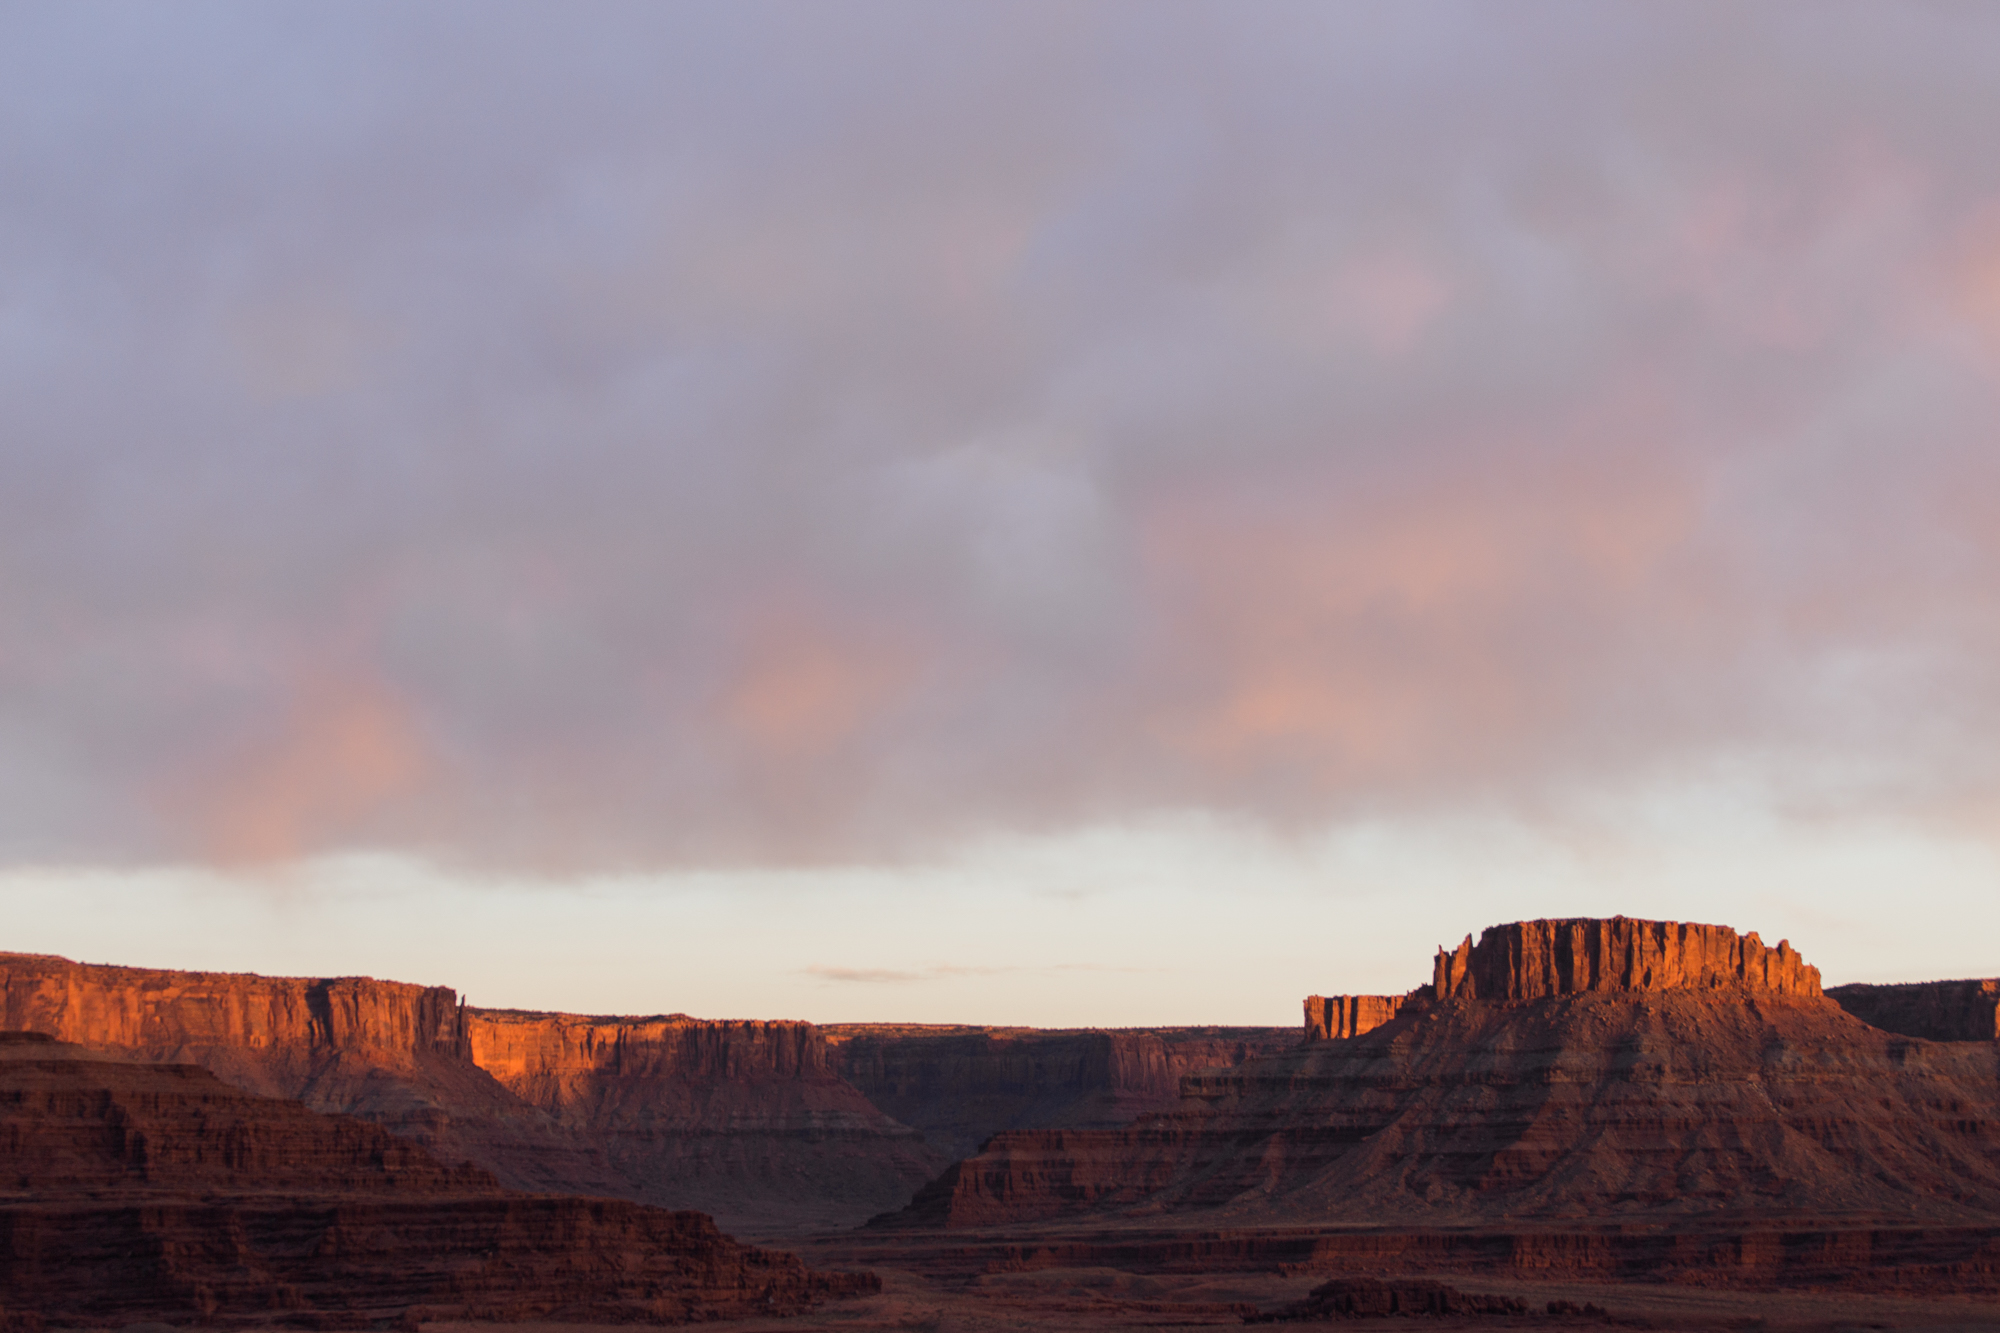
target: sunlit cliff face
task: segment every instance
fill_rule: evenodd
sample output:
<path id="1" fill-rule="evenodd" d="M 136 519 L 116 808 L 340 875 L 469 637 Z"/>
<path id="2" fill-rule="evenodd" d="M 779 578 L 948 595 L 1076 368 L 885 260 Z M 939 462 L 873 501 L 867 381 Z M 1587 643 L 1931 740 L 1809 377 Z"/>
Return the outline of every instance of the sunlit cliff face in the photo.
<path id="1" fill-rule="evenodd" d="M 448 6 L 276 15 L 223 6 L 0 18 L 0 384 L 0 848 L 14 865 L 218 866 L 244 875 L 367 852 L 489 877 L 805 872 L 1002 876 L 990 848 L 1208 836 L 1285 842 L 1285 883 L 1478 883 L 1490 857 L 1432 875 L 1439 827 L 1541 847 L 1547 883 L 1601 854 L 1724 864 L 1739 815 L 1805 857 L 1827 823 L 1868 828 L 1892 880 L 1985 844 L 2000 786 L 1992 756 L 2000 360 L 2000 171 L 1982 136 L 1996 20 L 1971 8 L 1452 6 L 1393 12 L 1104 4 L 956 14 L 893 5 L 692 15 L 601 5 L 557 21 Z M 1323 875 L 1319 845 L 1403 846 L 1360 878 Z M 797 966 L 922 976 L 954 959 L 846 955 Z M 1161 883 L 1112 855 L 1090 891 Z M 1658 902 L 1536 903 L 1535 910 L 1690 912 Z"/>

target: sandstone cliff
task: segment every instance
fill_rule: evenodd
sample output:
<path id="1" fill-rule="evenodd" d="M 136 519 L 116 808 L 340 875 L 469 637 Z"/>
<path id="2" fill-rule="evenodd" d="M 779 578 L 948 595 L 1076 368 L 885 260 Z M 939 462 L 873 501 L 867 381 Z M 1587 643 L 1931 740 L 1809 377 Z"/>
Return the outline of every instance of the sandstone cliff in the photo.
<path id="1" fill-rule="evenodd" d="M 88 965 L 40 955 L 0 954 L 0 1023 L 138 1059 L 199 1064 L 242 1089 L 372 1121 L 452 1161 L 475 1161 L 512 1189 L 615 1197 L 710 1212 L 727 1226 L 771 1234 L 849 1224 L 902 1202 L 946 1161 L 832 1072 L 823 1040 L 810 1024 L 713 1022 L 685 1018 L 605 1019 L 467 1008 L 450 989 L 362 978 L 279 978 Z"/>
<path id="2" fill-rule="evenodd" d="M 2000 1038 L 2000 979 L 1990 978 L 1890 985 L 1851 984 L 1829 989 L 1826 994 L 1845 1010 L 1879 1029 L 1934 1041 L 1992 1041 Z"/>
<path id="3" fill-rule="evenodd" d="M 1765 947 L 1755 932 L 1741 936 L 1729 927 L 1615 918 L 1605 919 L 1546 919 L 1495 926 L 1483 931 L 1476 947 L 1470 936 L 1453 951 L 1438 950 L 1430 993 L 1439 1000 L 1462 995 L 1490 1000 L 1529 1000 L 1565 994 L 1727 989 L 1812 998 L 1821 994 L 1820 975 L 1782 940 L 1775 948 Z"/>
<path id="4" fill-rule="evenodd" d="M 1670 1219 L 1747 1219 L 2000 1221 L 2000 1048 L 1934 1045 L 1875 1030 L 1817 994 L 1816 973 L 1791 953 L 1718 928 L 1615 920 L 1597 923 L 1531 922 L 1496 929 L 1439 962 L 1440 1000 L 1412 1004 L 1383 1026 L 1346 1040 L 1315 1043 L 1187 1078 L 1181 1108 L 1114 1131 L 1005 1132 L 929 1185 L 888 1227 L 992 1227 L 1081 1214 L 1132 1219 L 1199 1215 L 1207 1226 L 1318 1224 L 1476 1226 L 1538 1218 Z"/>
<path id="5" fill-rule="evenodd" d="M 1401 995 L 1385 996 L 1380 995 L 1308 996 L 1304 1002 L 1304 1041 L 1309 1042 L 1344 1039 L 1370 1031 L 1390 1021 L 1406 1006 L 1427 997 L 1420 990 Z"/>
<path id="6" fill-rule="evenodd" d="M 449 1160 L 478 1162 L 511 1188 L 621 1196 L 630 1193 L 596 1144 L 567 1131 L 502 1086 L 472 1062 L 465 1016 L 453 990 L 365 978 L 290 978 L 90 965 L 44 955 L 0 954 L 0 1027 L 46 1033 L 60 1040 L 144 1060 L 200 1064 L 236 1087 L 267 1096 L 298 1099 L 314 1110 L 355 1115 L 414 1140 Z"/>
<path id="7" fill-rule="evenodd" d="M 90 1033 L 93 1041 L 133 1049 L 156 1049 L 178 1045 L 299 1056 L 330 1050 L 366 1051 L 397 1063 L 433 1056 L 463 1057 L 468 1049 L 464 1019 L 454 990 L 352 977 L 323 979 L 285 978 L 87 965 L 48 955 L 0 954 L 0 980 L 8 1023 L 27 1018 L 45 1026 Z"/>
<path id="8" fill-rule="evenodd" d="M 995 1132 L 1025 1127 L 1108 1128 L 1178 1104 L 1181 1078 L 1198 1070 L 1235 1065 L 1252 1056 L 1290 1048 L 1299 1042 L 1296 1030 L 1271 1028 L 1045 1029 L 855 1024 L 824 1027 L 836 1069 L 889 1115 L 916 1128 L 947 1161 L 968 1155 Z"/>
<path id="9" fill-rule="evenodd" d="M 834 1070 L 822 1031 L 807 1022 L 702 1022 L 680 1015 L 629 1019 L 468 1008 L 464 1023 L 472 1059 L 510 1092 L 601 1146 L 635 1198 L 664 1206 L 705 1208 L 728 1225 L 758 1230 L 849 1226 L 905 1200 L 948 1161 L 911 1129 L 886 1115 Z"/>
<path id="10" fill-rule="evenodd" d="M 458 1316 L 661 1323 L 802 1310 L 817 1299 L 873 1289 L 867 1275 L 814 1274 L 793 1257 L 739 1246 L 700 1214 L 667 1212 L 618 1201 L 508 1193 L 477 1167 L 441 1165 L 413 1143 L 367 1123 L 232 1089 L 196 1065 L 130 1063 L 26 1033 L 0 1034 L 0 1289 L 10 1324 L 115 1325 L 145 1319 L 207 1324 L 291 1322 L 322 1328 L 381 1326 L 385 1321 Z"/>

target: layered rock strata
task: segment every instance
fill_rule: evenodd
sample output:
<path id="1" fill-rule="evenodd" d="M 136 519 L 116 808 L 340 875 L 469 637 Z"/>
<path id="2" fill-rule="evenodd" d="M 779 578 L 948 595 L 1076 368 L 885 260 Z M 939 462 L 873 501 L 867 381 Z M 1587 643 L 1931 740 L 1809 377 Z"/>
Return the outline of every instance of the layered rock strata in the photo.
<path id="1" fill-rule="evenodd" d="M 236 1087 L 375 1122 L 451 1161 L 475 1161 L 510 1189 L 608 1196 L 713 1213 L 726 1226 L 771 1235 L 852 1223 L 902 1202 L 947 1161 L 832 1072 L 825 1043 L 811 1024 L 710 1022 L 686 1018 L 612 1019 L 469 1008 L 449 989 L 362 978 L 284 978 L 87 965 L 42 955 L 0 954 L 0 1023 L 140 1060 L 200 1064 Z"/>
<path id="2" fill-rule="evenodd" d="M 629 1195 L 631 1190 L 597 1146 L 507 1090 L 473 1062 L 465 1011 L 452 989 L 364 978 L 293 978 L 91 965 L 45 955 L 0 954 L 0 1024 L 139 1060 L 199 1064 L 235 1087 L 266 1096 L 297 1099 L 317 1111 L 355 1115 L 415 1141 L 449 1161 L 476 1161 L 509 1187 L 533 1191 Z"/>
<path id="3" fill-rule="evenodd" d="M 0 1288 L 10 1320 L 112 1326 L 143 1320 L 229 1325 L 295 1322 L 325 1329 L 453 1317 L 671 1323 L 757 1313 L 796 1313 L 819 1299 L 875 1289 L 868 1275 L 812 1274 L 793 1256 L 749 1248 L 724 1237 L 707 1217 L 614 1201 L 510 1193 L 478 1167 L 442 1165 L 416 1145 L 374 1125 L 235 1090 L 199 1066 L 125 1062 L 33 1034 L 0 1034 Z"/>
<path id="4" fill-rule="evenodd" d="M 835 1071 L 823 1032 L 804 1022 L 714 1022 L 673 1015 L 640 1019 L 469 1009 L 464 1020 L 471 1059 L 510 1092 L 598 1145 L 636 1198 L 665 1207 L 702 1207 L 732 1227 L 758 1230 L 845 1227 L 904 1202 L 949 1160 L 924 1142 L 918 1132 L 888 1117 Z"/>
<path id="5" fill-rule="evenodd" d="M 1850 984 L 1829 989 L 1826 994 L 1848 1012 L 1877 1028 L 1908 1036 L 1937 1041 L 1993 1041 L 2000 1038 L 2000 979 L 1989 978 L 1890 985 Z"/>
<path id="6" fill-rule="evenodd" d="M 1406 1006 L 1425 996 L 1422 990 L 1394 996 L 1372 995 L 1308 996 L 1304 1002 L 1304 1041 L 1309 1042 L 1346 1039 L 1372 1030 L 1390 1021 Z"/>
<path id="7" fill-rule="evenodd" d="M 884 1227 L 993 1227 L 1084 1215 L 1131 1220 L 1183 1217 L 1195 1225 L 1516 1226 L 1526 1219 L 1707 1226 L 1722 1219 L 1812 1218 L 1816 1224 L 2000 1222 L 2000 1054 L 1993 1046 L 1938 1046 L 1872 1029 L 1817 994 L 1816 974 L 1791 952 L 1721 928 L 1617 920 L 1500 926 L 1439 964 L 1441 1000 L 1421 996 L 1385 1025 L 1346 1040 L 1321 1042 L 1185 1079 L 1182 1108 L 1115 1131 L 1006 1132 L 932 1183 Z"/>
<path id="8" fill-rule="evenodd" d="M 1297 1046 L 1297 1030 L 1277 1028 L 1038 1029 L 856 1024 L 824 1027 L 836 1070 L 890 1116 L 917 1129 L 948 1161 L 968 1155 L 993 1134 L 1015 1128 L 1110 1128 L 1178 1104 L 1181 1078 L 1200 1070 L 1234 1066 L 1251 1057 Z"/>

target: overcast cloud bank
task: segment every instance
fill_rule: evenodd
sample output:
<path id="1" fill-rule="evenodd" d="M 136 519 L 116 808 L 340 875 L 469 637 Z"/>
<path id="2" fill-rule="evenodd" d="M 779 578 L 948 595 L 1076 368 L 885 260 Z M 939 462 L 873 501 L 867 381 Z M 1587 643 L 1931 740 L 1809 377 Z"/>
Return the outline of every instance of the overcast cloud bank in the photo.
<path id="1" fill-rule="evenodd" d="M 1292 5 L 320 7 L 73 5 L 0 10 L 0 852 L 12 863 L 251 865 L 375 848 L 498 874 L 922 862 L 989 835 L 1055 833 L 1188 810 L 1283 831 L 1475 811 L 1557 828 L 1671 785 L 1742 782 L 1799 820 L 1873 815 L 1985 838 L 1996 807 L 1996 595 L 2000 593 L 2000 160 L 1990 148 L 2000 13 L 1957 5 Z M 917 975 L 934 963 L 807 965 Z"/>

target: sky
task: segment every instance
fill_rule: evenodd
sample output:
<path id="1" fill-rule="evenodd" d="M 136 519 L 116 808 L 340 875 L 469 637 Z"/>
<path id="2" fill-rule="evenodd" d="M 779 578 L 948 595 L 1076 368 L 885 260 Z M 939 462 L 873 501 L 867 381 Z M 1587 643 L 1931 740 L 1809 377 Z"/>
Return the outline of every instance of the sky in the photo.
<path id="1" fill-rule="evenodd" d="M 133 965 L 392 978 L 456 986 L 476 1004 L 721 1017 L 1099 1025 L 1296 1022 L 1305 993 L 1401 991 L 1428 979 L 1431 949 L 1503 920 L 1613 914 L 1718 922 L 1790 940 L 1834 982 L 2000 974 L 2000 154 L 2000 10 L 1972 3 L 881 3 L 160 5 L 0 2 L 0 947 Z"/>

